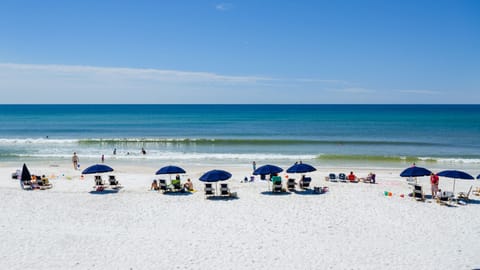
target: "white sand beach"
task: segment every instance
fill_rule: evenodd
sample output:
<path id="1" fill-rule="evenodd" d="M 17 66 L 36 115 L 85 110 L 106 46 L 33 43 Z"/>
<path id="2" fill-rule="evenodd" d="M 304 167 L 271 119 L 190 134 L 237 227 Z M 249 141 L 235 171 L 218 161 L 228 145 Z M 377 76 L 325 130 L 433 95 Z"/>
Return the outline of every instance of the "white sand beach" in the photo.
<path id="1" fill-rule="evenodd" d="M 203 183 L 197 180 L 202 173 L 216 167 L 184 166 L 187 172 L 181 179 L 191 178 L 197 191 L 189 195 L 181 194 L 166 195 L 149 190 L 156 168 L 143 166 L 117 166 L 114 173 L 124 187 L 118 194 L 92 194 L 93 176 L 80 177 L 80 171 L 74 171 L 69 164 L 61 164 L 57 167 L 39 164 L 29 165 L 31 173 L 54 176 L 52 190 L 21 191 L 18 181 L 10 179 L 10 174 L 20 167 L 9 164 L 1 166 L 0 196 L 2 200 L 0 215 L 0 269 L 327 269 L 480 269 L 480 198 L 471 194 L 472 204 L 445 207 L 432 201 L 418 202 L 406 196 L 410 191 L 409 185 L 399 176 L 400 170 L 387 168 L 355 169 L 357 175 L 364 178 L 372 169 L 377 175 L 377 184 L 351 183 L 330 183 L 323 179 L 330 172 L 348 172 L 353 168 L 321 168 L 310 174 L 313 186 L 328 186 L 330 192 L 318 195 L 297 193 L 275 195 L 267 194 L 268 182 L 256 180 L 252 183 L 241 183 L 243 177 L 249 175 L 251 168 L 244 166 L 220 168 L 231 172 L 233 176 L 228 182 L 231 190 L 238 193 L 239 198 L 231 200 L 206 200 L 203 193 Z M 456 180 L 456 191 L 467 191 L 470 186 L 478 187 L 480 182 Z M 440 189 L 452 190 L 453 180 L 441 178 Z M 428 177 L 420 179 L 428 195 L 430 189 Z M 384 191 L 393 192 L 391 197 L 384 196 Z"/>

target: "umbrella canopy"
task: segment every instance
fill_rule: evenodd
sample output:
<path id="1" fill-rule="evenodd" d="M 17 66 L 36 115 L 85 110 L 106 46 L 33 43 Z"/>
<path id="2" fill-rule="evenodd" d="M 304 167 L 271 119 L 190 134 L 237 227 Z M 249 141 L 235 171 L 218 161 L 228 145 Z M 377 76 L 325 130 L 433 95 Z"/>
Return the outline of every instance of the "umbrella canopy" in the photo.
<path id="1" fill-rule="evenodd" d="M 442 171 L 437 174 L 439 176 L 441 176 L 454 179 L 453 189 L 453 193 L 455 193 L 455 187 L 456 179 L 474 180 L 474 177 L 467 173 L 462 171 L 454 170 L 444 170 L 446 171 Z"/>
<path id="2" fill-rule="evenodd" d="M 99 173 L 110 172 L 114 170 L 114 169 L 106 165 L 102 164 L 96 164 L 87 168 L 82 171 L 82 174 L 90 174 Z"/>
<path id="3" fill-rule="evenodd" d="M 308 164 L 302 163 L 297 163 L 287 169 L 287 173 L 304 173 L 316 171 L 316 169 L 312 166 Z"/>
<path id="4" fill-rule="evenodd" d="M 413 166 L 404 170 L 400 175 L 402 177 L 412 177 L 423 176 L 427 176 L 431 174 L 432 173 L 431 171 L 427 169 L 422 167 Z"/>
<path id="5" fill-rule="evenodd" d="M 23 181 L 30 181 L 31 179 L 31 175 L 26 165 L 27 164 L 23 164 L 21 179 Z"/>
<path id="6" fill-rule="evenodd" d="M 187 172 L 183 169 L 177 166 L 170 165 L 160 168 L 156 173 L 156 175 L 165 174 L 174 174 L 185 173 Z"/>
<path id="7" fill-rule="evenodd" d="M 477 177 L 477 179 L 480 179 L 480 173 Z"/>
<path id="8" fill-rule="evenodd" d="M 283 171 L 283 169 L 277 166 L 273 165 L 267 165 L 264 165 L 256 169 L 253 173 L 255 175 L 265 175 L 279 173 Z"/>
<path id="9" fill-rule="evenodd" d="M 473 180 L 474 178 L 474 177 L 467 173 L 462 171 L 454 170 L 447 170 L 437 173 L 438 176 L 440 176 L 457 179 L 464 179 Z"/>
<path id="10" fill-rule="evenodd" d="M 232 176 L 230 173 L 223 170 L 211 170 L 202 175 L 199 179 L 200 181 L 207 182 L 214 182 L 223 181 L 228 179 L 232 177 Z"/>

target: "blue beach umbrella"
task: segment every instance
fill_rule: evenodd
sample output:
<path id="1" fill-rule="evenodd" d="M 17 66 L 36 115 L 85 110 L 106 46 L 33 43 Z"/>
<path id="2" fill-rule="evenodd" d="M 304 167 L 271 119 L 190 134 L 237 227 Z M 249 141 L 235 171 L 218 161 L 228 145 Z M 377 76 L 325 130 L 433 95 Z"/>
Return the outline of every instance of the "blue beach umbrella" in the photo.
<path id="1" fill-rule="evenodd" d="M 404 170 L 400 175 L 402 177 L 411 177 L 426 176 L 430 175 L 432 173 L 431 171 L 427 169 L 422 167 L 413 166 Z"/>
<path id="2" fill-rule="evenodd" d="M 110 172 L 114 170 L 114 169 L 106 165 L 102 164 L 96 164 L 87 168 L 82 171 L 82 174 L 92 174 L 99 173 Z"/>
<path id="3" fill-rule="evenodd" d="M 215 182 L 227 180 L 233 176 L 228 172 L 223 170 L 211 170 L 202 175 L 199 179 L 200 181 L 207 182 Z"/>
<path id="4" fill-rule="evenodd" d="M 453 192 L 454 194 L 455 192 L 455 187 L 456 179 L 473 180 L 474 180 L 474 177 L 471 175 L 465 172 L 456 170 L 446 170 L 438 173 L 437 175 L 440 176 L 454 179 Z"/>
<path id="5" fill-rule="evenodd" d="M 264 165 L 256 169 L 253 173 L 255 175 L 264 175 L 280 173 L 284 170 L 278 166 L 266 164 L 268 165 Z"/>
<path id="6" fill-rule="evenodd" d="M 171 165 L 160 168 L 156 173 L 156 175 L 165 174 L 174 174 L 185 173 L 185 170 L 177 166 L 176 166 Z"/>
<path id="7" fill-rule="evenodd" d="M 477 179 L 480 179 L 480 173 L 477 177 Z"/>
<path id="8" fill-rule="evenodd" d="M 287 169 L 287 173 L 304 173 L 316 171 L 316 168 L 308 164 L 302 163 L 297 163 Z"/>

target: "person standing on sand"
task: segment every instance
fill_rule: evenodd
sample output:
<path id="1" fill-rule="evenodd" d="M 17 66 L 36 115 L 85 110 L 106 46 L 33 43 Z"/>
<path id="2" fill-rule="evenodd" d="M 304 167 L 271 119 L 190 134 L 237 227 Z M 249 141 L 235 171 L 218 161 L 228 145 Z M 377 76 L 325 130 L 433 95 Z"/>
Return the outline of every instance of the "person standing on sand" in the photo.
<path id="1" fill-rule="evenodd" d="M 256 169 L 256 163 L 254 160 L 252 163 L 253 171 L 257 170 Z"/>
<path id="2" fill-rule="evenodd" d="M 102 154 L 101 158 L 101 162 L 104 163 L 105 157 L 104 159 L 104 154 Z"/>
<path id="3" fill-rule="evenodd" d="M 431 173 L 430 178 L 431 186 L 432 198 L 433 198 L 437 195 L 439 183 L 439 178 L 437 174 Z"/>
<path id="4" fill-rule="evenodd" d="M 77 152 L 74 152 L 72 157 L 72 161 L 74 169 L 77 170 L 78 168 L 79 158 L 76 153 Z"/>

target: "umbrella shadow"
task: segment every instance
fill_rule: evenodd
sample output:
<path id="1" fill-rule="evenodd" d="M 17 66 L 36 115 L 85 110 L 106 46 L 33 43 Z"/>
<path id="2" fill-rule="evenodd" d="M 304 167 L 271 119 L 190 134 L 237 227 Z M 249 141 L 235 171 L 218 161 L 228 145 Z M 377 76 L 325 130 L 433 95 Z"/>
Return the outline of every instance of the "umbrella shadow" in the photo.
<path id="1" fill-rule="evenodd" d="M 205 199 L 216 201 L 223 200 L 223 201 L 236 200 L 240 198 L 237 196 L 221 196 L 218 195 L 214 196 L 210 196 Z"/>
<path id="2" fill-rule="evenodd" d="M 293 192 L 297 195 L 308 196 L 313 195 L 317 196 L 315 195 L 321 195 L 327 192 L 321 192 L 323 193 L 316 192 L 312 189 L 306 189 L 304 190 L 296 190 Z"/>
<path id="3" fill-rule="evenodd" d="M 99 195 L 103 195 L 114 194 L 119 192 L 119 189 L 114 189 L 112 190 L 108 189 L 104 189 L 106 190 L 98 191 L 94 190 L 89 192 L 90 194 Z"/>
<path id="4" fill-rule="evenodd" d="M 188 192 L 174 191 L 167 191 L 163 193 L 164 195 L 175 196 L 188 196 L 193 194 L 192 192 Z"/>
<path id="5" fill-rule="evenodd" d="M 473 204 L 477 205 L 480 204 L 480 200 L 472 199 L 470 199 L 466 201 L 467 206 L 469 204 Z"/>
<path id="6" fill-rule="evenodd" d="M 264 191 L 260 193 L 263 195 L 276 196 L 280 196 L 289 195 L 292 193 L 287 191 L 278 192 L 268 191 Z"/>

